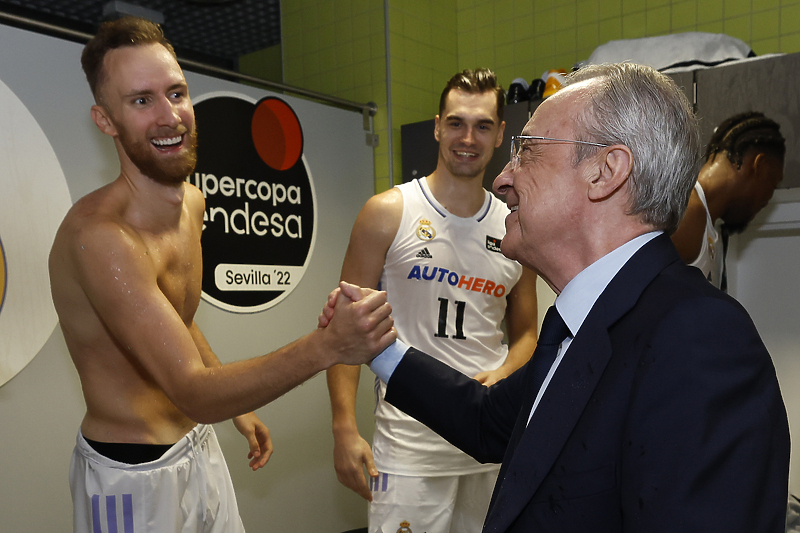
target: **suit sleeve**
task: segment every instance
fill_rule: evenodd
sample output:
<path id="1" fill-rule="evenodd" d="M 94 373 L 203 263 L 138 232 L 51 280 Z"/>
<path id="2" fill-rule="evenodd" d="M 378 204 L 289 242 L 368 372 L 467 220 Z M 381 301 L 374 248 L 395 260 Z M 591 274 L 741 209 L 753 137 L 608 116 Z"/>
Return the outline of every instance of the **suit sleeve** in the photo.
<path id="1" fill-rule="evenodd" d="M 485 386 L 418 350 L 410 348 L 395 370 L 388 384 L 385 399 L 390 403 L 426 425 L 454 445 L 480 462 L 487 463 L 501 463 L 517 417 L 522 399 L 522 381 L 528 365 L 524 366 L 507 378 L 490 387 Z"/>
<path id="2" fill-rule="evenodd" d="M 771 359 L 747 314 L 731 299 L 705 298 L 700 301 L 693 300 L 677 307 L 657 326 L 642 359 L 633 391 L 629 419 L 623 441 L 624 450 L 621 476 L 623 480 L 622 503 L 628 532 L 783 532 L 786 512 L 788 476 L 789 440 L 787 419 Z"/>

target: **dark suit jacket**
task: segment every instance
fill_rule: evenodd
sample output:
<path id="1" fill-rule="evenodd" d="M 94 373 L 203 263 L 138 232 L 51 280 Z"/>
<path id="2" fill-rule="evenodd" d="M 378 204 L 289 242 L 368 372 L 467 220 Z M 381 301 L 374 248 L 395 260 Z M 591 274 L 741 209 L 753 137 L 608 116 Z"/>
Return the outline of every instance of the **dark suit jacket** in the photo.
<path id="1" fill-rule="evenodd" d="M 575 337 L 527 427 L 526 422 L 537 391 L 527 386 L 528 365 L 489 389 L 412 348 L 401 361 L 389 382 L 385 399 L 426 424 L 481 462 L 503 462 L 484 527 L 485 532 L 564 532 L 780 533 L 784 530 L 788 486 L 789 436 L 786 414 L 771 359 L 746 311 L 736 301 L 709 285 L 697 269 L 685 266 L 666 235 L 651 240 L 630 259 L 601 295 Z"/>

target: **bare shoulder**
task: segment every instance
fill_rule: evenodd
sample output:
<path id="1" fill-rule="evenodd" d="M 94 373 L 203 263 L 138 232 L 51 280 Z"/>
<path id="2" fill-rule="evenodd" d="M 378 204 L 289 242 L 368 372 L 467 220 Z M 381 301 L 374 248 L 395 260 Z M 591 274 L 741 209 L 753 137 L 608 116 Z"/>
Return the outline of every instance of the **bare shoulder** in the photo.
<path id="1" fill-rule="evenodd" d="M 74 204 L 65 217 L 57 233 L 50 255 L 51 280 L 55 283 L 68 277 L 99 281 L 93 276 L 101 270 L 114 265 L 118 265 L 146 254 L 145 246 L 137 231 L 127 223 L 122 215 L 125 208 L 124 203 L 115 197 L 113 188 L 106 186 L 87 195 Z"/>
<path id="2" fill-rule="evenodd" d="M 341 273 L 341 279 L 365 287 L 377 288 L 386 254 L 396 235 L 401 223 L 403 208 L 403 195 L 398 189 L 393 188 L 370 198 L 362 208 L 353 226 Z"/>
<path id="3" fill-rule="evenodd" d="M 671 238 L 681 257 L 687 264 L 693 262 L 699 255 L 702 245 L 703 237 L 705 230 L 707 217 L 705 208 L 696 191 L 693 188 L 688 202 L 686 210 L 676 230 L 671 236 Z"/>
<path id="4" fill-rule="evenodd" d="M 185 194 L 184 199 L 186 207 L 193 218 L 199 218 L 201 222 L 205 208 L 205 199 L 202 192 L 195 186 L 187 182 L 185 186 Z"/>
<path id="5" fill-rule="evenodd" d="M 403 207 L 403 196 L 399 189 L 393 188 L 373 196 L 367 201 L 358 216 L 354 228 L 377 235 L 389 236 L 389 244 L 399 228 L 402 217 Z"/>

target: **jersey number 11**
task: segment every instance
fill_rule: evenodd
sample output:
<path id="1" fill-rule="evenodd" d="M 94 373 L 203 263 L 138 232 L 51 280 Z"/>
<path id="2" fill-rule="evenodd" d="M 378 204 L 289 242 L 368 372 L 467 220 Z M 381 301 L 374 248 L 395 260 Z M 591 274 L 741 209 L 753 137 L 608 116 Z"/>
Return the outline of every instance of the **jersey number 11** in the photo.
<path id="1" fill-rule="evenodd" d="M 446 331 L 448 313 L 449 299 L 439 297 L 439 307 L 438 328 L 434 336 L 441 338 L 448 338 Z M 452 338 L 462 340 L 467 339 L 463 331 L 463 327 L 466 304 L 466 302 L 454 300 L 456 307 L 455 327 L 456 333 Z"/>

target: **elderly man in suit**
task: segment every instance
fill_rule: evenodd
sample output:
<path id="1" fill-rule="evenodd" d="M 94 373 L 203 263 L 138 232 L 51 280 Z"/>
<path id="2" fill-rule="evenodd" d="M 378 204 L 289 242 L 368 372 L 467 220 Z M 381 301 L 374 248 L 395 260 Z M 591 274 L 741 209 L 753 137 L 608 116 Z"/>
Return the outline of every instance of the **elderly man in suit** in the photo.
<path id="1" fill-rule="evenodd" d="M 485 532 L 783 532 L 788 484 L 789 436 L 786 414 L 771 359 L 745 309 L 707 282 L 699 271 L 684 265 L 669 238 L 681 217 L 694 182 L 699 137 L 694 116 L 683 94 L 670 79 L 650 68 L 631 64 L 590 66 L 571 75 L 565 88 L 543 102 L 512 145 L 512 160 L 493 184 L 511 208 L 501 252 L 538 272 L 558 295 L 543 324 L 539 344 L 529 364 L 488 389 L 416 350 L 396 343 L 372 362 L 371 367 L 388 385 L 385 398 L 481 461 L 503 461 L 484 527 Z M 357 291 L 347 289 L 350 298 L 359 298 Z"/>

